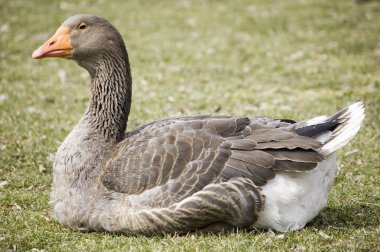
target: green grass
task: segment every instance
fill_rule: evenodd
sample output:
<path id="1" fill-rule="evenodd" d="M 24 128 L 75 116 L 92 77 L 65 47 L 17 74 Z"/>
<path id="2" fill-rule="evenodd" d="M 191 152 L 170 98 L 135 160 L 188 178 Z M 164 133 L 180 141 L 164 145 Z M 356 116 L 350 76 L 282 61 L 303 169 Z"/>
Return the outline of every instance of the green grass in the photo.
<path id="1" fill-rule="evenodd" d="M 290 250 L 307 251 L 327 250 L 376 251 L 380 250 L 380 38 L 380 1 L 355 6 L 351 1 L 312 0 L 254 1 L 151 1 L 123 0 L 110 2 L 85 0 L 71 1 L 46 1 L 0 0 L 0 180 L 9 183 L 0 189 L 0 251 L 14 246 L 19 250 L 72 251 L 127 250 L 136 251 L 254 251 Z M 48 202 L 52 177 L 52 165 L 48 158 L 57 148 L 85 110 L 88 97 L 88 75 L 73 62 L 59 59 L 31 60 L 31 52 L 48 38 L 67 17 L 78 13 L 95 13 L 106 17 L 121 31 L 129 50 L 134 81 L 133 105 L 128 128 L 131 129 L 146 122 L 170 116 L 204 114 L 264 115 L 270 117 L 284 117 L 298 120 L 321 114 L 327 114 L 358 100 L 364 101 L 367 115 L 363 126 L 356 138 L 340 152 L 340 172 L 331 191 L 328 207 L 303 230 L 282 235 L 271 232 L 240 232 L 230 235 L 143 237 L 129 237 L 100 233 L 79 233 L 64 229 L 53 219 Z M 39 166 L 46 167 L 46 172 L 39 172 Z"/>

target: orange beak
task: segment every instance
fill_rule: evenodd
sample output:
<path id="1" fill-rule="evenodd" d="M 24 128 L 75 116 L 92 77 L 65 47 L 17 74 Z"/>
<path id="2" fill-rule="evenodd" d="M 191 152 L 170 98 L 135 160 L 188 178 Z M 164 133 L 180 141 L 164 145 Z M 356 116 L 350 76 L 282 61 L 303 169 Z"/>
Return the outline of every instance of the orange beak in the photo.
<path id="1" fill-rule="evenodd" d="M 47 57 L 64 57 L 72 55 L 72 47 L 70 42 L 69 29 L 68 27 L 62 26 L 57 29 L 57 30 L 55 34 L 41 46 L 36 50 L 33 52 L 32 57 L 34 59 L 39 59 Z"/>

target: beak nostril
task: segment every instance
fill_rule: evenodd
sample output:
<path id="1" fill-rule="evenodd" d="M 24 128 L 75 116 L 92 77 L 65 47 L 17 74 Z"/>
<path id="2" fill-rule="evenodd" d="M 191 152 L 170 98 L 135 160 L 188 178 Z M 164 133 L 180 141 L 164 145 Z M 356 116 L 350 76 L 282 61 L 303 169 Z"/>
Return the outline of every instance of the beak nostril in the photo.
<path id="1" fill-rule="evenodd" d="M 54 45 L 56 41 L 54 40 L 50 42 L 49 45 L 50 46 Z"/>

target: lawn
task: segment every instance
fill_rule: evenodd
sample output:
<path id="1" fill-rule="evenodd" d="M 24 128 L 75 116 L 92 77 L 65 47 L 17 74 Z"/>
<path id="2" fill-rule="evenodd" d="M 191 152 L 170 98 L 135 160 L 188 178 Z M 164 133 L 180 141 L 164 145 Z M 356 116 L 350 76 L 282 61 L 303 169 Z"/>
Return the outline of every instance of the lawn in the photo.
<path id="1" fill-rule="evenodd" d="M 380 47 L 380 1 L 373 1 L 363 4 L 355 4 L 349 0 L 302 0 L 262 1 L 258 0 L 218 1 L 151 1 L 123 0 L 108 2 L 104 0 L 48 1 L 0 0 L 0 250 L 35 251 L 151 251 L 281 251 L 285 250 L 306 251 L 330 250 L 345 251 L 380 251 Z M 104 233 L 79 233 L 65 229 L 53 219 L 49 203 L 50 186 L 52 179 L 52 165 L 50 159 L 59 145 L 84 112 L 89 95 L 87 83 L 89 75 L 73 62 L 61 59 L 31 60 L 31 53 L 52 34 L 67 17 L 78 13 L 95 13 L 107 18 L 119 29 L 126 42 L 130 57 L 134 82 L 132 108 L 128 129 L 156 119 L 181 115 L 210 114 L 260 115 L 300 120 L 322 114 L 327 114 L 361 99 L 366 105 L 366 118 L 362 128 L 354 140 L 340 151 L 339 173 L 331 192 L 327 208 L 303 230 L 282 234 L 266 231 L 242 232 L 226 235 L 143 237 L 129 237 Z"/>

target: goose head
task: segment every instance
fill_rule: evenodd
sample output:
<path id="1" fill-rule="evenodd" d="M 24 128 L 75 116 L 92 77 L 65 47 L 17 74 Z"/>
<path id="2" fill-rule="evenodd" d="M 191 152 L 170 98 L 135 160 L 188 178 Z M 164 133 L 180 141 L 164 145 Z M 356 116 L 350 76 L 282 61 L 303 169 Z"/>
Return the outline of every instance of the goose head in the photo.
<path id="1" fill-rule="evenodd" d="M 32 53 L 32 58 L 39 59 L 50 57 L 58 57 L 70 59 L 75 61 L 89 72 L 91 77 L 90 85 L 91 96 L 88 109 L 85 116 L 91 132 L 95 132 L 107 139 L 115 139 L 120 140 L 123 138 L 130 109 L 132 90 L 132 80 L 127 52 L 122 37 L 115 27 L 109 23 L 106 19 L 98 16 L 85 14 L 80 14 L 69 18 L 58 28 L 55 34 L 36 50 Z"/>
<path id="2" fill-rule="evenodd" d="M 61 26 L 57 29 L 56 33 L 41 46 L 33 52 L 32 57 L 34 59 L 40 59 L 48 57 L 60 57 L 74 60 L 81 66 L 87 69 L 90 73 L 95 69 L 97 64 L 105 57 L 112 55 L 121 55 L 126 54 L 126 50 L 124 42 L 120 34 L 113 25 L 103 18 L 95 15 L 83 14 L 79 14 L 71 17 L 64 21 Z"/>

